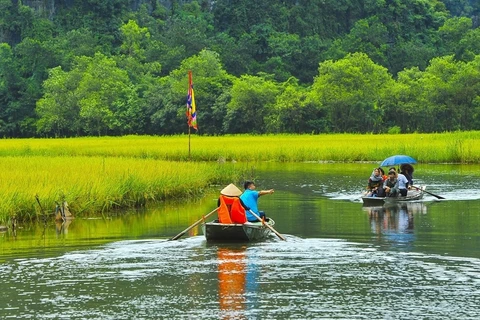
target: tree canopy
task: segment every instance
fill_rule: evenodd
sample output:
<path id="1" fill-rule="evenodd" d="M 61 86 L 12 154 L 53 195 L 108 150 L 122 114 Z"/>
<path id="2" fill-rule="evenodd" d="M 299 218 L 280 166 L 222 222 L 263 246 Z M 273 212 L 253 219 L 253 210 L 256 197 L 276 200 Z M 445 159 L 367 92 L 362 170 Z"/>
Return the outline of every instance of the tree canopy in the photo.
<path id="1" fill-rule="evenodd" d="M 184 1 L 151 0 L 27 1 L 0 0 L 0 133 L 6 137 L 148 134 L 177 134 L 187 131 L 185 114 L 188 83 L 188 70 L 192 71 L 198 112 L 199 134 L 259 133 L 386 132 L 427 132 L 480 129 L 480 4 L 474 0 L 365 0 L 284 1 L 210 0 Z"/>

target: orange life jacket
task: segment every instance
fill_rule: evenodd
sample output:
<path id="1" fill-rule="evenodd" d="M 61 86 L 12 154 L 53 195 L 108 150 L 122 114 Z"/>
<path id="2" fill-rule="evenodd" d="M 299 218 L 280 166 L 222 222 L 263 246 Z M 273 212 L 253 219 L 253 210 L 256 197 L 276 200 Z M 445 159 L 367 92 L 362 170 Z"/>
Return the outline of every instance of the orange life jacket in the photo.
<path id="1" fill-rule="evenodd" d="M 242 205 L 241 201 L 239 197 L 233 197 L 222 195 L 219 196 L 220 203 L 218 211 L 218 217 L 220 223 L 233 224 L 231 223 L 242 224 L 247 221 L 245 213 L 245 209 Z"/>

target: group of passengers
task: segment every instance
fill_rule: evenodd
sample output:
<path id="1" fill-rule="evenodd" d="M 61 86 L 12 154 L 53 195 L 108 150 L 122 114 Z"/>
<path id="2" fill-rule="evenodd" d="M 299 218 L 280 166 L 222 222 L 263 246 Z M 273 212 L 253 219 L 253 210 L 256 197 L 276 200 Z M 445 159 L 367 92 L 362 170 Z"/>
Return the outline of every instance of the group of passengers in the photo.
<path id="1" fill-rule="evenodd" d="M 374 169 L 368 181 L 367 191 L 366 196 L 373 197 L 388 197 L 407 196 L 408 188 L 413 185 L 413 177 L 412 179 L 413 167 L 410 165 L 401 166 L 401 171 L 399 174 L 395 167 L 391 167 L 386 176 L 384 170 L 380 167 Z"/>

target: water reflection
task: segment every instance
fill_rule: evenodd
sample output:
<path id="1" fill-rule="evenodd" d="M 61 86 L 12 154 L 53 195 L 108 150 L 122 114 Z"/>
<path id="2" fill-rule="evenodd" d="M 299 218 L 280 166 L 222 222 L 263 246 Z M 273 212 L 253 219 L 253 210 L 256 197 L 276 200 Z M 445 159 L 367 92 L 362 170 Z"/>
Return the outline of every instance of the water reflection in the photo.
<path id="1" fill-rule="evenodd" d="M 396 247 L 409 248 L 415 239 L 415 235 L 414 228 L 415 228 L 414 217 L 419 214 L 426 214 L 428 210 L 424 202 L 411 202 L 407 203 L 399 203 L 391 204 L 379 207 L 364 207 L 364 210 L 368 212 L 371 230 L 379 241 L 383 239 L 390 242 Z"/>
<path id="2" fill-rule="evenodd" d="M 222 319 L 246 319 L 246 310 L 254 310 L 259 307 L 256 302 L 256 293 L 258 289 L 258 283 L 259 273 L 257 261 L 258 258 L 254 250 L 248 250 L 246 245 L 234 247 L 219 247 L 217 252 L 218 262 L 218 270 L 219 302 L 220 308 L 222 315 Z"/>
<path id="3" fill-rule="evenodd" d="M 68 229 L 73 220 L 69 219 L 66 219 L 68 220 L 56 220 L 55 223 L 57 238 L 59 238 L 68 234 Z"/>
<path id="4" fill-rule="evenodd" d="M 218 257 L 218 272 L 219 294 L 219 300 L 220 308 L 223 314 L 223 319 L 239 319 L 239 315 L 238 313 L 246 308 L 246 301 L 245 292 L 247 267 L 246 264 L 246 247 L 242 247 L 240 248 L 219 248 L 217 253 Z"/>
<path id="5" fill-rule="evenodd" d="M 202 237 L 192 237 L 178 241 L 148 240 L 122 241 L 86 250 L 79 250 L 44 258 L 22 258 L 0 264 L 0 302 L 0 319 L 158 319 L 356 319 L 398 319 L 422 318 L 435 319 L 474 319 L 480 316 L 478 305 L 480 297 L 480 261 L 476 258 L 461 258 L 431 254 L 378 250 L 368 245 L 333 239 L 303 239 L 290 236 L 286 242 L 275 241 L 237 246 L 207 245 Z"/>

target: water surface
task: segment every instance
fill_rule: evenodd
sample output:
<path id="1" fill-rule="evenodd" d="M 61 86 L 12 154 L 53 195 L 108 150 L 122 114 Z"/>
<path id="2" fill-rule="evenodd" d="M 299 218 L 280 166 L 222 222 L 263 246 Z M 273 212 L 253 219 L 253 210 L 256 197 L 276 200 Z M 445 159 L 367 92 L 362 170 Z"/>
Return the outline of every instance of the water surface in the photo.
<path id="1" fill-rule="evenodd" d="M 479 319 L 480 287 L 480 187 L 477 176 L 478 166 L 418 165 L 415 174 L 416 184 L 427 185 L 427 189 L 448 199 L 440 201 L 429 195 L 419 202 L 383 207 L 363 207 L 359 197 L 374 164 L 267 164 L 255 165 L 253 171 L 259 188 L 275 188 L 275 194 L 260 198 L 260 206 L 277 221 L 275 227 L 288 241 L 281 241 L 274 234 L 266 242 L 247 244 L 208 244 L 197 228 L 177 241 L 166 241 L 215 208 L 216 197 L 214 193 L 195 203 L 162 206 L 107 219 L 76 219 L 67 225 L 37 224 L 0 234 L 0 319 L 193 319 L 318 319 L 323 318 L 354 319 Z"/>

